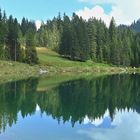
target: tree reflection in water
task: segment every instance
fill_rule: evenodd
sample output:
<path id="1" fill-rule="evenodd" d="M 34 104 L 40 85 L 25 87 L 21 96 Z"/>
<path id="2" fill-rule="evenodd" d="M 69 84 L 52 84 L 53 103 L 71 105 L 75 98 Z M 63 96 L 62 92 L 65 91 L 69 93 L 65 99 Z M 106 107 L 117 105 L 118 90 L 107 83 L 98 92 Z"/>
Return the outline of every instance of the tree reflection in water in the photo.
<path id="1" fill-rule="evenodd" d="M 5 131 L 7 125 L 12 126 L 12 124 L 16 123 L 18 118 L 18 113 L 21 112 L 23 119 L 28 115 L 33 115 L 36 111 L 36 106 L 40 107 L 40 113 L 46 113 L 47 115 L 51 115 L 53 119 L 57 119 L 59 124 L 60 120 L 64 122 L 71 122 L 72 126 L 77 122 L 82 123 L 87 116 L 91 120 L 98 118 L 102 118 L 107 109 L 112 119 L 112 121 L 115 114 L 115 110 L 117 109 L 121 111 L 127 108 L 129 110 L 134 110 L 138 112 L 140 111 L 140 75 L 113 75 L 111 76 L 95 77 L 88 79 L 73 80 L 61 83 L 54 87 L 47 89 L 47 84 L 43 91 L 37 90 L 38 85 L 40 80 L 36 78 L 14 82 L 10 82 L 5 84 L 0 85 L 0 130 Z"/>

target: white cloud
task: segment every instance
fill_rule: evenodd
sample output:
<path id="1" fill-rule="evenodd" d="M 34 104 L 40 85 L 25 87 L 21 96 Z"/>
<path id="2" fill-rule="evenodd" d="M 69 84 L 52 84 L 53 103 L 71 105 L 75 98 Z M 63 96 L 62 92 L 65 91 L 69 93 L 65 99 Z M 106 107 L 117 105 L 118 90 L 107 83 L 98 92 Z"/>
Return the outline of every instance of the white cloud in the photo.
<path id="1" fill-rule="evenodd" d="M 88 20 L 88 19 L 94 17 L 92 18 L 96 17 L 98 19 L 102 19 L 104 22 L 105 20 L 105 22 L 107 25 L 108 27 L 111 19 L 111 16 L 106 14 L 105 13 L 104 9 L 100 6 L 96 5 L 98 6 L 96 6 L 91 9 L 90 9 L 86 7 L 82 10 L 77 11 L 76 14 L 79 16 L 83 17 L 83 19 Z"/>
<path id="2" fill-rule="evenodd" d="M 42 22 L 43 21 L 37 20 L 35 22 L 37 29 L 38 30 L 41 26 Z"/>
<path id="3" fill-rule="evenodd" d="M 85 16 L 87 13 L 88 17 L 90 12 L 90 17 L 98 17 L 96 18 L 101 17 L 108 25 L 108 19 L 109 21 L 112 16 L 115 18 L 117 25 L 122 24 L 127 24 L 127 25 L 132 23 L 134 20 L 138 20 L 140 17 L 140 1 L 138 0 L 132 0 L 134 1 L 130 0 L 78 0 L 81 2 L 89 2 L 93 4 L 94 6 L 93 8 L 86 10 L 85 9 L 85 8 L 81 10 L 78 11 L 83 11 L 80 14 L 82 13 Z M 95 5 L 99 5 L 100 4 L 110 4 L 112 6 L 112 10 L 111 12 L 107 14 L 102 10 L 101 9 L 104 9 L 100 6 L 95 6 Z M 100 9 L 100 13 L 98 10 Z M 93 12 L 94 9 L 94 14 Z M 98 7 L 98 9 L 96 8 Z M 77 13 L 79 14 L 79 12 Z"/>

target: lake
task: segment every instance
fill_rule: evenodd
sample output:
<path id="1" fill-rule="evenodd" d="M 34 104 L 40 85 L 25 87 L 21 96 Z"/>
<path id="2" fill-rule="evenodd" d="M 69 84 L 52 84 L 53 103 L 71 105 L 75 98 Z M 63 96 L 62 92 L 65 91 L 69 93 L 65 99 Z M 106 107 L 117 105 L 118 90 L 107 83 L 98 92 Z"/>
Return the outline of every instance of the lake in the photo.
<path id="1" fill-rule="evenodd" d="M 41 79 L 36 78 L 32 78 L 25 80 L 19 81 L 15 81 L 0 85 L 0 140 L 139 140 L 140 136 L 140 75 L 136 74 L 129 75 L 125 74 L 124 75 L 120 74 L 121 75 L 99 76 L 90 76 L 81 78 L 74 80 L 62 80 L 58 82 L 54 79 L 50 82 L 52 80 L 45 78 Z"/>

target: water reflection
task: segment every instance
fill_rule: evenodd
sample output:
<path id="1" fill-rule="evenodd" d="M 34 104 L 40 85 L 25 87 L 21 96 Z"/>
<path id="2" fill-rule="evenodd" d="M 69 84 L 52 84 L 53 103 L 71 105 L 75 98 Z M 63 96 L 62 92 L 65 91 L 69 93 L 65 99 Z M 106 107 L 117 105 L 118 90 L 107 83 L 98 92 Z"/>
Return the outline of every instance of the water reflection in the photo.
<path id="1" fill-rule="evenodd" d="M 32 116 L 38 111 L 42 114 L 46 114 L 46 118 L 48 115 L 60 124 L 68 122 L 74 127 L 76 123 L 83 125 L 92 125 L 92 127 L 87 130 L 78 129 L 77 133 L 80 135 L 84 134 L 90 139 L 95 139 L 103 140 L 110 139 L 113 137 L 114 133 L 122 135 L 130 131 L 132 132 L 126 136 L 137 134 L 140 130 L 140 128 L 138 125 L 140 122 L 139 114 L 140 110 L 140 75 L 111 75 L 113 76 L 108 76 L 88 78 L 84 78 L 79 80 L 75 80 L 61 83 L 50 88 L 47 84 L 40 88 L 39 86 L 41 81 L 37 78 L 20 81 L 16 82 L 12 82 L 5 84 L 0 85 L 0 130 L 5 131 L 6 127 L 14 125 L 18 121 L 19 113 L 21 114 L 22 118 L 26 118 L 28 116 Z M 135 118 L 135 124 L 133 119 L 131 122 L 131 118 Z M 115 138 L 119 140 L 119 136 Z M 105 129 L 109 127 L 111 129 Z M 127 127 L 129 125 L 132 127 Z M 133 126 L 136 128 L 134 130 Z M 92 134 L 94 130 L 94 135 Z"/>
<path id="2" fill-rule="evenodd" d="M 125 139 L 130 140 L 139 140 L 140 134 L 140 118 L 139 114 L 135 111 L 129 110 L 129 114 L 126 110 L 122 111 L 116 111 L 116 114 L 113 121 L 111 123 L 109 120 L 109 116 L 102 119 L 102 123 L 99 124 L 95 127 L 91 127 L 88 129 L 82 129 L 78 130 L 78 133 L 83 136 L 84 136 L 89 140 L 121 140 Z M 107 124 L 107 129 L 106 127 Z"/>

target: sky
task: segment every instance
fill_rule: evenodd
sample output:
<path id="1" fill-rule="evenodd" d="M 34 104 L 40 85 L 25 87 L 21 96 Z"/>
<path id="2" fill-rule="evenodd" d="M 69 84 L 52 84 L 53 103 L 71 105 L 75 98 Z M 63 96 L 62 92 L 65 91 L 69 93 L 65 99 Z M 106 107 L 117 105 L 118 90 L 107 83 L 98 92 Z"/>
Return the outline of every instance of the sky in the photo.
<path id="1" fill-rule="evenodd" d="M 74 12 L 80 16 L 87 20 L 88 19 L 92 17 L 96 17 L 98 19 L 102 18 L 108 27 L 112 17 L 114 17 L 117 25 L 122 24 L 127 24 L 127 25 L 131 24 L 134 20 L 138 20 L 140 17 L 140 0 L 0 0 L 0 9 L 5 10 L 8 16 L 11 14 L 15 17 L 20 21 L 21 21 L 22 17 L 26 17 L 33 20 L 37 21 L 37 24 L 39 24 L 41 20 L 45 21 L 49 19 L 51 19 L 55 16 L 57 16 L 59 12 L 63 14 L 64 12 L 68 15 L 71 16 L 73 12 Z"/>

